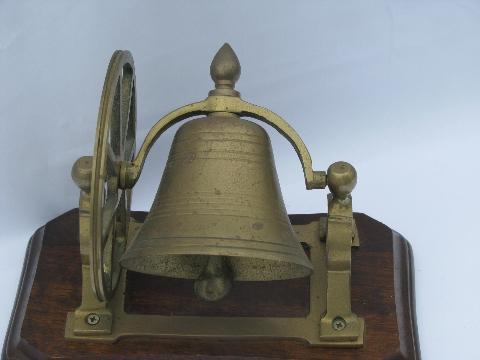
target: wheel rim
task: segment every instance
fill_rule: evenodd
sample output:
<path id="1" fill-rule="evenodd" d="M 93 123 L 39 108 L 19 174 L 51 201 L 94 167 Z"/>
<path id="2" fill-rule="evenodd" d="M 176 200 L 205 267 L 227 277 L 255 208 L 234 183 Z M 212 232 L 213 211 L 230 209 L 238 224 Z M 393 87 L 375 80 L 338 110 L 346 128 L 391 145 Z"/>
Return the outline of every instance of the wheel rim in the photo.
<path id="1" fill-rule="evenodd" d="M 125 249 L 130 208 L 131 190 L 123 190 L 118 187 L 118 181 L 120 162 L 133 160 L 135 149 L 136 103 L 134 61 L 129 51 L 116 51 L 112 56 L 107 72 L 102 93 L 98 118 L 92 168 L 91 205 L 90 214 L 91 228 L 91 239 L 90 264 L 93 289 L 99 300 L 104 301 L 109 299 L 118 281 L 120 273 L 120 266 L 118 260 Z"/>

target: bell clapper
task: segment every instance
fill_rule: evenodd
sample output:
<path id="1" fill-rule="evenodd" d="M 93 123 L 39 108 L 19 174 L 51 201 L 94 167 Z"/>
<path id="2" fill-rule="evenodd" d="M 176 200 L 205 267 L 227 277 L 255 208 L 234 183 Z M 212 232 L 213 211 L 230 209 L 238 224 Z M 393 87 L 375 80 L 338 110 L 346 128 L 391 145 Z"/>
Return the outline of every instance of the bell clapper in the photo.
<path id="1" fill-rule="evenodd" d="M 207 301 L 216 301 L 225 297 L 231 290 L 233 278 L 231 270 L 226 257 L 222 256 L 209 256 L 207 263 L 201 274 L 195 282 L 194 287 L 195 293 L 201 298 Z"/>

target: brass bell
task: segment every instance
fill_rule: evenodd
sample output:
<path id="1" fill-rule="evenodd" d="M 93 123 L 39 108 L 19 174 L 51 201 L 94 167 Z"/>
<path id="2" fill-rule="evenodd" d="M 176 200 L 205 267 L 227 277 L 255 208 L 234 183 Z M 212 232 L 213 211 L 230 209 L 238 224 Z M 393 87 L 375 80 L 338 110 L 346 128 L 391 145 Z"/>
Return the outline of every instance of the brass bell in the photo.
<path id="1" fill-rule="evenodd" d="M 175 135 L 163 176 L 151 209 L 142 227 L 121 259 L 121 265 L 130 270 L 150 274 L 177 278 L 196 279 L 195 290 L 198 295 L 207 300 L 217 300 L 226 295 L 230 289 L 232 280 L 249 281 L 291 279 L 310 275 L 313 268 L 293 230 L 286 212 L 278 181 L 269 137 L 263 128 L 234 114 L 220 112 L 192 120 L 181 126 Z"/>

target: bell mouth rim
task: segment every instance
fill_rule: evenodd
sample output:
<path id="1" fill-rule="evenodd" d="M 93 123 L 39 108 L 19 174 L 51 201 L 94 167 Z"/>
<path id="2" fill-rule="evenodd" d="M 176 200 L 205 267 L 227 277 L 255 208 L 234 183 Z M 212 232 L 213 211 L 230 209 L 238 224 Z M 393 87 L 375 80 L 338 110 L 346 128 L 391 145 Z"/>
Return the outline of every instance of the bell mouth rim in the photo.
<path id="1" fill-rule="evenodd" d="M 120 259 L 120 263 L 123 268 L 127 270 L 149 275 L 167 277 L 179 279 L 190 279 L 194 280 L 198 278 L 202 272 L 205 264 L 210 256 L 220 256 L 225 257 L 229 261 L 233 274 L 233 280 L 238 281 L 276 281 L 298 279 L 308 277 L 313 273 L 313 266 L 306 255 L 306 261 L 300 257 L 294 256 L 290 253 L 290 260 L 275 258 L 275 254 L 272 254 L 268 257 L 256 257 L 241 255 L 224 254 L 196 253 L 192 254 L 180 253 L 164 253 L 160 255 L 154 254 L 140 256 L 134 256 Z M 166 265 L 159 270 L 157 266 L 145 266 L 146 262 L 148 265 L 150 259 L 155 260 L 150 263 L 156 264 L 160 263 L 164 264 L 173 263 L 170 265 Z M 195 262 L 193 266 L 178 265 L 192 262 L 192 258 Z M 292 256 L 298 261 L 292 261 Z M 242 262 L 244 265 L 237 265 Z"/>

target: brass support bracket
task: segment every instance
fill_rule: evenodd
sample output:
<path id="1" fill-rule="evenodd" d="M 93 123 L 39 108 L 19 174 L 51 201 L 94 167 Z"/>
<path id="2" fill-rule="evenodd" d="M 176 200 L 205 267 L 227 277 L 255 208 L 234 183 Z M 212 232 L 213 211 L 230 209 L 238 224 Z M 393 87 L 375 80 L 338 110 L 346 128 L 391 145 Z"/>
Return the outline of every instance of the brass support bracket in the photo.
<path id="1" fill-rule="evenodd" d="M 95 313 L 101 308 L 94 309 L 96 302 L 82 304 L 76 311 L 68 314 L 65 332 L 65 336 L 68 340 L 107 343 L 113 343 L 119 339 L 128 337 L 137 338 L 154 337 L 207 338 L 240 339 L 300 339 L 306 341 L 313 346 L 347 348 L 362 347 L 364 340 L 362 331 L 357 338 L 351 340 L 347 338 L 338 339 L 326 337 L 319 333 L 319 325 L 326 308 L 325 284 L 327 279 L 325 268 L 325 244 L 319 240 L 326 237 L 326 224 L 325 217 L 307 224 L 294 225 L 295 231 L 308 246 L 310 250 L 310 258 L 316 269 L 310 277 L 309 302 L 309 313 L 304 317 L 245 317 L 195 316 L 130 314 L 125 312 L 126 270 L 123 270 L 118 286 L 113 296 L 103 308 L 106 312 Z M 130 218 L 129 238 L 134 237 L 141 224 Z M 87 288 L 91 286 L 87 270 L 84 274 L 85 288 L 84 295 L 94 293 Z M 95 314 L 100 315 L 97 324 Z M 109 310 L 114 317 L 109 318 Z M 95 310 L 92 315 L 91 310 Z"/>
<path id="2" fill-rule="evenodd" d="M 124 189 L 131 188 L 136 184 L 143 168 L 147 156 L 151 148 L 158 138 L 169 128 L 173 125 L 185 119 L 200 115 L 207 115 L 214 112 L 226 112 L 248 117 L 254 118 L 268 124 L 274 128 L 290 142 L 294 148 L 302 165 L 307 189 L 322 189 L 326 187 L 326 173 L 323 171 L 314 171 L 312 167 L 312 160 L 309 151 L 299 135 L 285 120 L 275 113 L 267 109 L 247 102 L 236 96 L 212 95 L 204 100 L 184 106 L 173 111 L 161 118 L 151 129 L 148 133 L 133 162 L 125 162 L 121 163 L 120 171 L 119 186 Z"/>
<path id="3" fill-rule="evenodd" d="M 328 209 L 326 239 L 326 260 L 327 278 L 326 311 L 320 322 L 320 338 L 332 341 L 353 341 L 364 335 L 364 321 L 351 311 L 351 247 L 359 245 L 358 235 L 353 217 L 351 192 L 356 184 L 356 171 L 350 164 L 343 162 L 338 162 L 329 167 L 327 174 L 328 185 L 332 193 L 328 195 Z"/>
<path id="4" fill-rule="evenodd" d="M 82 190 L 80 193 L 79 210 L 79 234 L 80 250 L 82 265 L 82 303 L 73 313 L 69 314 L 71 318 L 73 333 L 77 336 L 82 336 L 109 335 L 112 331 L 112 321 L 113 315 L 106 302 L 98 300 L 97 295 L 94 293 L 91 278 L 91 274 L 90 251 L 91 247 L 90 222 L 90 194 Z"/>
<path id="5" fill-rule="evenodd" d="M 350 289 L 351 273 L 351 250 L 355 233 L 352 212 L 352 204 L 350 195 L 344 200 L 335 199 L 332 194 L 328 194 L 328 203 L 327 231 L 326 242 L 327 282 L 327 291 L 326 298 L 327 310 L 320 323 L 320 337 L 334 341 L 350 340 L 348 341 L 356 340 L 363 332 L 364 323 L 351 309 L 351 293 Z"/>

